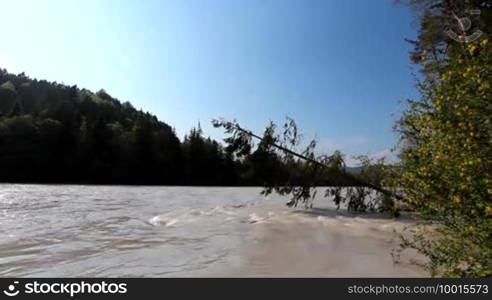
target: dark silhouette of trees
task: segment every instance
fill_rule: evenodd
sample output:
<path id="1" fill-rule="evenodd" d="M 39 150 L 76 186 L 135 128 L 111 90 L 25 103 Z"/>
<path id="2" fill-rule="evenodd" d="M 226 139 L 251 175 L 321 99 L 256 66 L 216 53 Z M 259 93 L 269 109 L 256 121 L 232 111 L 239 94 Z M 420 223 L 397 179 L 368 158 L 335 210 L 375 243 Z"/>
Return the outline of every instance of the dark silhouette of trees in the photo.
<path id="1" fill-rule="evenodd" d="M 182 149 L 185 160 L 184 173 L 188 185 L 231 185 L 246 184 L 245 180 L 240 180 L 240 172 L 242 164 L 234 159 L 234 156 L 230 153 L 225 151 L 219 143 L 209 138 L 204 138 L 200 125 L 196 128 L 192 128 L 189 133 L 186 135 L 182 144 Z"/>
<path id="2" fill-rule="evenodd" d="M 211 140 L 203 140 L 204 147 L 193 141 L 193 152 L 187 153 L 172 128 L 152 115 L 135 109 L 129 102 L 122 103 L 112 97 L 104 89 L 94 93 L 87 90 L 42 80 L 31 79 L 24 74 L 14 75 L 0 68 L 0 182 L 30 182 L 152 184 L 238 184 L 235 174 L 237 166 L 230 155 L 227 160 L 220 146 Z M 228 168 L 217 168 L 214 164 L 222 164 Z M 213 170 L 214 174 L 206 174 L 206 169 Z M 218 173 L 227 170 L 228 175 Z"/>
<path id="3" fill-rule="evenodd" d="M 292 185 L 302 184 L 306 177 L 302 175 L 308 169 L 305 163 L 285 160 L 265 142 L 254 148 L 228 143 L 226 147 L 214 140 L 204 137 L 200 124 L 188 133 L 181 142 L 168 124 L 160 121 L 152 114 L 135 109 L 129 102 L 122 103 L 103 90 L 94 93 L 85 89 L 30 78 L 23 74 L 13 75 L 0 68 L 0 182 L 26 182 L 124 184 L 201 185 L 206 186 L 219 185 L 232 186 L 243 185 L 268 186 L 288 183 Z M 346 184 L 339 178 L 320 177 L 311 183 L 321 185 Z"/>

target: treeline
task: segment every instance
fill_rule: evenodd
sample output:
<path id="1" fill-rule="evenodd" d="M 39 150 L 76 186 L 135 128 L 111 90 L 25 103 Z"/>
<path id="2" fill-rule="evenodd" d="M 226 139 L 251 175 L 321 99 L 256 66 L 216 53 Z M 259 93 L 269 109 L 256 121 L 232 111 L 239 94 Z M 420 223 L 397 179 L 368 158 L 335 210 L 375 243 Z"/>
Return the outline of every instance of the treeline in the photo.
<path id="1" fill-rule="evenodd" d="M 231 151 L 212 139 L 204 137 L 200 127 L 192 129 L 181 142 L 171 127 L 151 114 L 134 108 L 129 102 L 122 103 L 103 90 L 96 93 L 73 86 L 29 78 L 23 73 L 15 76 L 0 68 L 0 182 L 98 183 L 103 184 L 151 184 L 184 185 L 261 185 L 296 180 L 294 169 L 300 166 L 285 165 L 275 154 L 258 148 L 239 160 Z"/>

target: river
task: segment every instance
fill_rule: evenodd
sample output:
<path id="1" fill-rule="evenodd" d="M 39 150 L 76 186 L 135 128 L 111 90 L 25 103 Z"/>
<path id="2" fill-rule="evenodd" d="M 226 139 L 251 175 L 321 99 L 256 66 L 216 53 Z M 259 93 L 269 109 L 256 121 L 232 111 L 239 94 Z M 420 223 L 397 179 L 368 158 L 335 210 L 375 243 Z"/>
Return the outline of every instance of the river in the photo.
<path id="1" fill-rule="evenodd" d="M 414 223 L 408 218 L 393 220 L 378 214 L 354 215 L 341 210 L 337 211 L 328 199 L 315 199 L 314 209 L 290 208 L 284 204 L 290 199 L 278 195 L 262 196 L 259 188 L 123 186 L 37 185 L 0 184 L 0 276 L 25 277 L 249 277 L 418 277 L 426 275 L 409 260 L 417 257 L 412 251 L 404 255 L 399 263 L 394 263 L 391 252 L 399 243 L 395 233 Z"/>

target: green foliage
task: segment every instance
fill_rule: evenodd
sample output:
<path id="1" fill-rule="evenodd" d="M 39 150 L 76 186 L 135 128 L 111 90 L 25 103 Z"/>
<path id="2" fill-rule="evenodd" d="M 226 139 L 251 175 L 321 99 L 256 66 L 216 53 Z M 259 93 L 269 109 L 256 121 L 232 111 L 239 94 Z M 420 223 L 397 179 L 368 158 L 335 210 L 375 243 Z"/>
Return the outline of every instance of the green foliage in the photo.
<path id="1" fill-rule="evenodd" d="M 385 172 L 384 159 L 375 164 L 367 158 L 361 158 L 363 165 L 360 172 L 357 176 L 347 173 L 343 155 L 337 150 L 331 155 L 316 155 L 316 141 L 314 140 L 308 143 L 304 150 L 298 150 L 302 136 L 298 131 L 296 123 L 288 117 L 279 134 L 277 124 L 271 123 L 266 128 L 262 136 L 258 136 L 251 132 L 244 129 L 235 121 L 213 120 L 214 127 L 223 127 L 226 133 L 230 135 L 226 140 L 229 149 L 240 155 L 248 153 L 256 146 L 255 152 L 247 157 L 245 165 L 250 161 L 255 162 L 255 178 L 260 179 L 265 188 L 262 193 L 266 195 L 275 192 L 281 195 L 291 195 L 291 200 L 286 205 L 293 206 L 303 205 L 310 208 L 320 186 L 328 186 L 325 191 L 324 196 L 332 199 L 337 206 L 345 205 L 349 211 L 355 212 L 378 211 L 391 212 L 395 216 L 393 198 L 397 193 L 382 188 L 382 182 Z M 254 144 L 253 138 L 259 140 L 258 146 Z"/>
<path id="2" fill-rule="evenodd" d="M 8 90 L 15 93 L 16 91 L 14 84 L 11 83 L 13 82 L 7 81 L 0 85 L 0 89 L 7 90 Z"/>
<path id="3" fill-rule="evenodd" d="M 0 101 L 0 117 L 9 113 L 10 113 L 14 105 L 17 94 L 15 87 L 13 83 L 9 81 L 0 84 L 0 99 L 2 99 L 2 101 Z M 2 71 L 0 68 L 0 75 Z"/>
<path id="4" fill-rule="evenodd" d="M 448 32 L 451 30 L 458 35 L 468 36 L 479 29 L 482 32 L 490 34 L 492 31 L 492 12 L 491 8 L 492 4 L 492 0 L 395 0 L 395 2 L 406 4 L 414 13 L 416 18 L 415 23 L 418 24 L 418 35 L 416 40 L 406 40 L 413 45 L 413 49 L 410 53 L 410 59 L 414 64 L 418 64 L 422 67 L 421 71 L 426 75 L 433 74 L 438 74 L 440 67 L 449 60 L 449 54 L 453 55 L 461 52 L 461 44 L 452 39 Z M 471 23 L 471 28 L 464 32 L 457 18 L 468 18 Z M 479 10 L 480 14 L 470 14 L 470 10 Z"/>
<path id="5" fill-rule="evenodd" d="M 243 185 L 239 175 L 242 165 L 220 147 L 218 143 L 193 133 L 181 143 L 170 126 L 158 120 L 155 116 L 137 110 L 128 102 L 122 104 L 102 89 L 96 93 L 55 83 L 30 79 L 23 74 L 13 75 L 0 68 L 0 182 L 42 182 L 148 184 Z"/>
<path id="6" fill-rule="evenodd" d="M 32 116 L 26 115 L 21 116 L 14 116 L 9 118 L 5 118 L 0 124 L 0 133 L 4 136 L 29 136 L 35 134 L 36 128 L 35 124 L 34 124 Z"/>
<path id="7" fill-rule="evenodd" d="M 402 248 L 414 248 L 427 257 L 429 262 L 423 265 L 433 275 L 457 277 L 483 277 L 492 275 L 492 126 L 491 122 L 492 110 L 492 48 L 486 36 L 468 45 L 452 41 L 443 61 L 434 60 L 432 70 L 425 69 L 428 63 L 423 61 L 425 78 L 418 83 L 421 99 L 408 101 L 408 108 L 396 127 L 402 136 L 401 162 L 396 170 L 392 184 L 404 190 L 405 197 L 412 209 L 432 227 L 425 226 L 409 235 L 402 235 Z M 486 16 L 491 10 L 480 6 Z M 439 16 L 450 12 L 441 9 Z M 427 28 L 422 24 L 424 33 Z"/>
<path id="8" fill-rule="evenodd" d="M 185 177 L 187 180 L 186 184 L 193 185 L 210 185 L 214 184 L 225 185 L 246 184 L 245 180 L 240 178 L 242 166 L 240 162 L 236 161 L 232 155 L 224 150 L 220 144 L 209 138 L 204 138 L 200 126 L 190 130 L 189 134 L 185 136 L 182 146 L 183 153 L 185 160 L 184 169 Z"/>

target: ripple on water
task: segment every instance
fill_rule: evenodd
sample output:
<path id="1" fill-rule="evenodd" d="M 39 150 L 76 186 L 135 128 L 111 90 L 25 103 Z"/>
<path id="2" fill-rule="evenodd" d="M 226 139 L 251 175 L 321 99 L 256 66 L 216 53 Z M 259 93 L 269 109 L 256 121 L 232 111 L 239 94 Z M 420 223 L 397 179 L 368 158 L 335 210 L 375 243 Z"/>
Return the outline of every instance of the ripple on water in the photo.
<path id="1" fill-rule="evenodd" d="M 349 255 L 379 262 L 387 267 L 388 274 L 394 274 L 386 257 L 391 250 L 387 238 L 389 233 L 402 224 L 387 219 L 355 217 L 338 212 L 330 206 L 311 210 L 296 210 L 285 207 L 288 198 L 272 195 L 266 198 L 260 195 L 261 188 L 151 187 L 36 185 L 0 185 L 0 276 L 178 276 L 232 274 L 224 269 L 216 274 L 217 268 L 237 265 L 248 271 L 244 265 L 256 266 L 249 275 L 277 275 L 280 269 L 285 275 L 306 274 L 337 274 L 350 271 L 341 264 L 327 261 L 326 250 L 338 251 L 340 262 L 346 262 Z M 309 249 L 317 249 L 308 260 L 304 256 Z M 353 274 L 371 274 L 371 270 L 365 269 Z M 353 247 L 368 250 L 363 253 L 354 252 Z M 287 250 L 286 244 L 291 252 L 284 256 L 278 254 Z M 302 268 L 296 267 L 299 261 Z"/>

